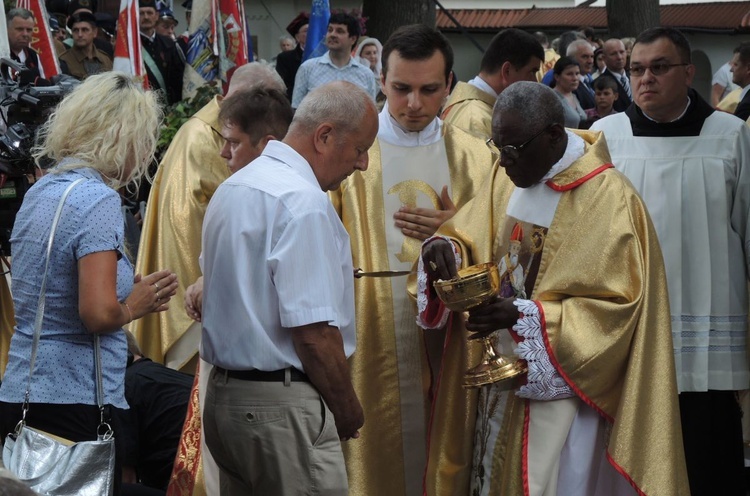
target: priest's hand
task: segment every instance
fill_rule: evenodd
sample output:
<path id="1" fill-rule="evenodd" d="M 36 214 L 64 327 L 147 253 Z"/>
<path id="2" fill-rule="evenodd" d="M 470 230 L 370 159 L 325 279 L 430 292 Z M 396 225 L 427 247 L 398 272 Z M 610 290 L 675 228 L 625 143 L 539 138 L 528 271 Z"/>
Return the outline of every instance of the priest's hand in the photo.
<path id="1" fill-rule="evenodd" d="M 470 339 L 477 339 L 485 337 L 499 329 L 510 329 L 516 324 L 520 315 L 517 308 L 513 303 L 516 298 L 503 298 L 496 296 L 490 303 L 474 308 L 469 311 L 469 316 L 465 327 L 471 332 Z"/>
<path id="2" fill-rule="evenodd" d="M 441 199 L 442 209 L 437 210 L 433 209 L 403 206 L 394 214 L 395 226 L 401 229 L 402 233 L 407 236 L 423 241 L 432 236 L 443 223 L 453 217 L 457 211 L 456 207 L 448 193 L 448 187 L 444 186 L 441 193 Z"/>
<path id="3" fill-rule="evenodd" d="M 441 238 L 436 238 L 423 246 L 422 255 L 424 269 L 433 280 L 449 280 L 457 277 L 457 271 L 455 257 L 451 243 Z"/>

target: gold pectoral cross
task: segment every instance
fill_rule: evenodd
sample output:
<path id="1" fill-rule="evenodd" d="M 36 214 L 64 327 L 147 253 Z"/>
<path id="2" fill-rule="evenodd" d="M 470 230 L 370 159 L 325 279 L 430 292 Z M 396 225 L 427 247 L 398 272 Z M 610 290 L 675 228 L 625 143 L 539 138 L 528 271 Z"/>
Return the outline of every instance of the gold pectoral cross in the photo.
<path id="1" fill-rule="evenodd" d="M 435 209 L 441 209 L 442 207 L 440 199 L 438 195 L 430 185 L 420 180 L 406 180 L 395 185 L 388 190 L 388 194 L 397 194 L 402 205 L 412 208 L 417 207 L 417 199 L 420 192 L 427 196 Z M 401 262 L 408 263 L 413 262 L 419 256 L 421 247 L 421 241 L 404 235 L 400 253 L 396 254 L 396 258 Z"/>

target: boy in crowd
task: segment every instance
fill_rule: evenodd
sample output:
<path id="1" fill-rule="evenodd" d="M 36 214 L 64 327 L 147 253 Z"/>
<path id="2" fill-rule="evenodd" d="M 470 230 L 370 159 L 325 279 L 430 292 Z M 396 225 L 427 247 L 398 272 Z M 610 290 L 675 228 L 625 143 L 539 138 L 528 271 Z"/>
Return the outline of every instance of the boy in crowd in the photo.
<path id="1" fill-rule="evenodd" d="M 599 119 L 617 113 L 612 106 L 618 98 L 617 82 L 612 77 L 600 77 L 594 81 L 593 86 L 595 93 L 595 102 L 596 106 L 594 108 L 585 110 L 589 125 Z"/>

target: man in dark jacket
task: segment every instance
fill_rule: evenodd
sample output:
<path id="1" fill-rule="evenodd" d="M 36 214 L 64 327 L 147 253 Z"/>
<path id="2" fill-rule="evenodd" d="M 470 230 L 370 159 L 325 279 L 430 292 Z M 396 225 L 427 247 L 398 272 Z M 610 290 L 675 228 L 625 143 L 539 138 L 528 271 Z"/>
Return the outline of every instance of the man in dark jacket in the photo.
<path id="1" fill-rule="evenodd" d="M 182 99 L 182 91 L 184 62 L 180 56 L 179 49 L 174 41 L 157 33 L 155 29 L 159 16 L 154 0 L 139 0 L 140 35 L 142 46 L 142 54 L 148 77 L 149 84 L 152 89 L 161 90 L 166 94 L 167 103 L 172 104 Z"/>
<path id="2" fill-rule="evenodd" d="M 287 30 L 297 42 L 297 46 L 292 50 L 280 53 L 277 58 L 276 63 L 276 70 L 283 80 L 287 89 L 287 97 L 291 102 L 292 98 L 296 74 L 302 62 L 303 53 L 305 46 L 309 20 L 309 14 L 302 12 L 287 26 Z"/>

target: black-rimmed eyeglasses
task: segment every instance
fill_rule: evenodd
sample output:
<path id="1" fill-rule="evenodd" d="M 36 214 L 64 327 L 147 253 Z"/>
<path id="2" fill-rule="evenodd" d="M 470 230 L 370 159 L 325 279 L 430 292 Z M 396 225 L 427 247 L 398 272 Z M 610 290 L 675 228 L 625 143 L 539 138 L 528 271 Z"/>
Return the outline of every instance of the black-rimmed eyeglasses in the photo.
<path id="1" fill-rule="evenodd" d="M 555 125 L 553 124 L 547 126 L 520 145 L 506 145 L 500 148 L 495 144 L 492 138 L 487 139 L 485 143 L 493 154 L 499 157 L 505 156 L 513 160 L 518 159 L 523 149 L 529 145 L 534 140 Z"/>
<path id="2" fill-rule="evenodd" d="M 691 64 L 685 63 L 677 63 L 673 64 L 665 63 L 658 63 L 648 66 L 644 66 L 638 65 L 630 67 L 630 75 L 634 77 L 642 77 L 647 69 L 651 71 L 654 76 L 660 76 L 666 74 L 671 68 L 681 66 L 686 66 Z"/>

